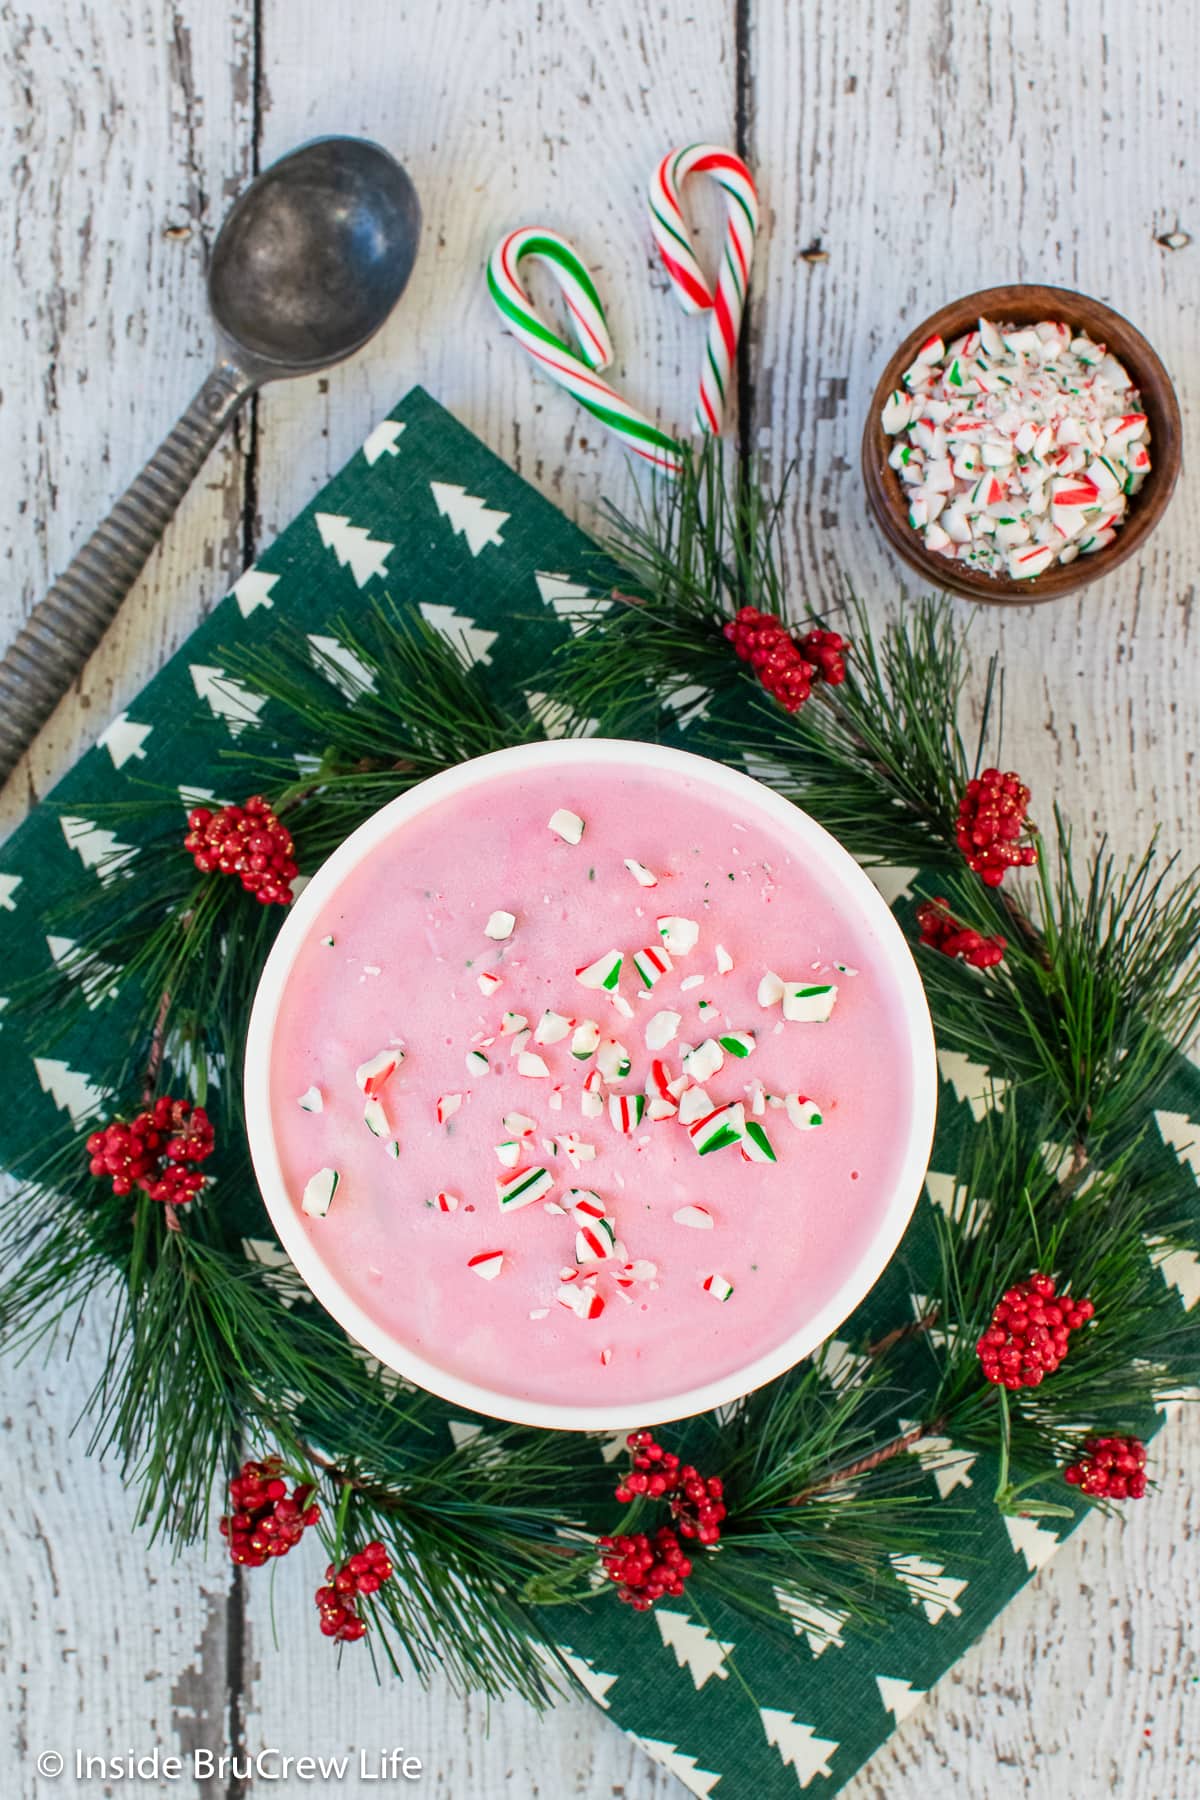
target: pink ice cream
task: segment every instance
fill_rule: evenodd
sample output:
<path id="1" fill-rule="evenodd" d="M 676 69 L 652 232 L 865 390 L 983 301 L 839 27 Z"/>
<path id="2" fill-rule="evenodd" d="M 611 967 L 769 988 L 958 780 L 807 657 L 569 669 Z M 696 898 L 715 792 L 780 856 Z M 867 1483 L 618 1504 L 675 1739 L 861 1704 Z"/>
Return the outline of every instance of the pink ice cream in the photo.
<path id="1" fill-rule="evenodd" d="M 913 1090 L 893 954 L 823 868 L 808 867 L 768 813 L 738 806 L 688 774 L 584 767 L 505 774 L 399 826 L 336 890 L 301 944 L 282 995 L 271 1075 L 272 1120 L 288 1194 L 314 1252 L 366 1314 L 416 1353 L 452 1375 L 523 1400 L 571 1405 L 646 1404 L 731 1374 L 792 1336 L 849 1276 L 879 1225 L 904 1157 Z M 829 996 L 778 998 L 772 976 L 793 987 L 836 988 L 828 1021 L 783 1015 L 825 1011 Z M 584 822 L 581 840 L 569 842 L 547 822 L 565 811 Z M 333 1180 L 339 1178 L 324 1216 L 300 1210 L 306 1186 L 319 1206 Z M 614 950 L 624 957 L 615 990 L 584 984 L 604 979 Z M 532 1202 L 502 1211 L 498 1184 L 511 1184 Z M 382 1052 L 404 1050 L 394 1074 L 372 1077 Z"/>

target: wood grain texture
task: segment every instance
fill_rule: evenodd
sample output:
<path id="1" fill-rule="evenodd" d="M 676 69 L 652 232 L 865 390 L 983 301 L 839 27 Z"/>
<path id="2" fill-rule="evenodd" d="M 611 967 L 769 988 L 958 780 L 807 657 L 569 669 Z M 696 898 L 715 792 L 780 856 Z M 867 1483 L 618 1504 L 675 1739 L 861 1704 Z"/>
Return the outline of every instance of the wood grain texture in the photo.
<path id="1" fill-rule="evenodd" d="M 251 422 L 213 458 L 110 638 L 0 804 L 1 827 L 79 751 L 223 591 L 247 554 L 278 530 L 416 379 L 553 499 L 586 521 L 597 497 L 631 492 L 623 455 L 496 331 L 479 275 L 488 248 L 506 225 L 545 222 L 570 234 L 596 271 L 618 345 L 617 384 L 671 426 L 689 418 L 703 326 L 676 313 L 653 259 L 640 196 L 652 161 L 674 140 L 703 135 L 731 142 L 740 116 L 767 203 L 752 317 L 754 378 L 741 429 L 777 471 L 796 456 L 787 548 L 796 599 L 834 605 L 848 581 L 881 612 L 902 580 L 864 508 L 855 452 L 871 384 L 907 321 L 958 292 L 1012 278 L 1083 286 L 1137 321 L 1178 379 L 1194 459 L 1200 200 L 1194 94 L 1200 90 L 1200 26 L 1169 0 L 1147 0 L 1128 55 L 1129 12 L 1108 0 L 954 6 L 947 0 L 781 6 L 774 0 L 506 0 L 353 0 L 336 11 L 313 0 L 44 0 L 36 13 L 3 7 L 9 103 L 0 122 L 10 180 L 0 200 L 11 278 L 0 295 L 9 352 L 0 423 L 6 483 L 0 629 L 8 630 L 125 482 L 197 383 L 210 343 L 203 302 L 204 252 L 230 195 L 257 163 L 322 129 L 375 135 L 409 164 L 425 204 L 422 256 L 398 315 L 360 358 L 326 376 L 266 391 Z M 339 1674 L 311 1628 L 319 1552 L 275 1581 L 276 1650 L 267 1583 L 247 1584 L 247 1618 L 217 1553 L 180 1560 L 129 1535 L 129 1502 L 69 1435 L 104 1328 L 91 1320 L 71 1362 L 34 1359 L 7 1375 L 5 1698 L 12 1747 L 0 1752 L 2 1791 L 42 1797 L 28 1761 L 52 1727 L 82 1746 L 276 1745 L 293 1753 L 402 1743 L 426 1761 L 425 1792 L 454 1800 L 518 1794 L 664 1800 L 683 1791 L 583 1705 L 541 1722 L 519 1702 L 487 1709 L 411 1683 L 376 1686 L 366 1660 L 344 1657 Z M 1181 1423 L 1155 1455 L 1166 1490 L 1118 1529 L 1096 1522 L 1080 1533 L 846 1791 L 852 1800 L 1115 1793 L 1125 1800 L 1178 1800 L 1199 1790 L 1200 1686 L 1187 1628 L 1200 1593 L 1195 1557 L 1200 1429 Z M 1190 640 L 1199 503 L 1186 477 L 1147 554 L 1075 603 L 974 620 L 975 653 L 1004 652 L 1009 758 L 1094 834 L 1107 827 L 1122 852 L 1139 845 L 1157 818 L 1188 861 L 1200 860 L 1193 757 L 1200 711 Z M 1077 81 L 1043 75 L 1048 46 L 1068 44 Z M 1154 240 L 1179 225 L 1198 242 L 1176 252 Z"/>

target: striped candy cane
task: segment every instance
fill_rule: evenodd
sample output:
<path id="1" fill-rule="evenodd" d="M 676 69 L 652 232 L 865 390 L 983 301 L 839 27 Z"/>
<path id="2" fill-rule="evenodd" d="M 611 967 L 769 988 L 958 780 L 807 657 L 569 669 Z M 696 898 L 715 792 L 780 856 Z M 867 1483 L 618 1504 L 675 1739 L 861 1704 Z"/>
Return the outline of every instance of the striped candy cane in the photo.
<path id="1" fill-rule="evenodd" d="M 631 406 L 595 372 L 610 366 L 614 352 L 600 301 L 589 272 L 569 242 L 555 232 L 538 228 L 520 228 L 508 234 L 497 246 L 488 263 L 487 277 L 490 294 L 511 332 L 547 373 L 636 453 L 669 476 L 678 473 L 682 453 L 679 444 Z M 577 353 L 541 320 L 519 276 L 519 263 L 531 256 L 547 265 L 562 291 L 581 354 Z"/>
<path id="2" fill-rule="evenodd" d="M 696 430 L 716 434 L 721 432 L 746 297 L 758 223 L 758 197 L 754 181 L 744 162 L 727 150 L 705 143 L 674 149 L 663 158 L 650 181 L 649 196 L 652 230 L 681 306 L 687 313 L 712 312 L 696 414 Z M 710 174 L 729 195 L 725 240 L 715 295 L 696 259 L 681 204 L 681 188 L 689 174 Z"/>

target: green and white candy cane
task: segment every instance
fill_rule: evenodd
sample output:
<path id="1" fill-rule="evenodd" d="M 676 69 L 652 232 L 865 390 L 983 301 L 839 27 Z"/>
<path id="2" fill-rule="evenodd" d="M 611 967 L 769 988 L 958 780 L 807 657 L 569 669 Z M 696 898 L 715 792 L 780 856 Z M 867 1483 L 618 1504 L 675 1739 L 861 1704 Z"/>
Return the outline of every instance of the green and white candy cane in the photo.
<path id="1" fill-rule="evenodd" d="M 571 244 L 554 231 L 527 226 L 508 233 L 495 248 L 487 266 L 487 283 L 493 300 L 510 332 L 550 377 L 570 393 L 634 452 L 666 475 L 675 476 L 681 465 L 682 449 L 672 438 L 630 405 L 597 372 L 611 366 L 614 353 L 603 310 L 591 275 Z M 545 263 L 562 291 L 580 351 L 576 352 L 542 320 L 520 278 L 519 264 L 529 257 Z"/>

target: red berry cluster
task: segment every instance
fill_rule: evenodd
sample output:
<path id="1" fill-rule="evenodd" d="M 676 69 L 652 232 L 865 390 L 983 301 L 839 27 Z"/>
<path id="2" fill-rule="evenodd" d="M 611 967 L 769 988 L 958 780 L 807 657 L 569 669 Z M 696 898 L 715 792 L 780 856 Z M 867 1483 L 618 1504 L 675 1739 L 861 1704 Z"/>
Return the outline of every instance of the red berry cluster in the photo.
<path id="1" fill-rule="evenodd" d="M 290 884 L 298 872 L 292 839 L 265 798 L 253 796 L 240 805 L 228 805 L 216 814 L 200 806 L 189 813 L 185 848 L 192 853 L 196 868 L 203 873 L 217 872 L 239 876 L 244 888 L 264 904 L 290 905 L 292 894 Z"/>
<path id="2" fill-rule="evenodd" d="M 393 1566 L 382 1543 L 372 1540 L 361 1552 L 353 1554 L 336 1572 L 333 1564 L 328 1565 L 326 1572 L 327 1585 L 316 1590 L 315 1600 L 320 1614 L 320 1629 L 323 1635 L 342 1641 L 356 1641 L 365 1635 L 368 1626 L 357 1610 L 357 1597 L 374 1594 L 393 1573 Z"/>
<path id="3" fill-rule="evenodd" d="M 1007 1290 L 993 1311 L 991 1325 L 977 1341 L 977 1352 L 986 1380 L 1012 1390 L 1040 1385 L 1045 1375 L 1056 1370 L 1067 1355 L 1070 1333 L 1094 1317 L 1094 1303 L 1057 1294 L 1054 1280 L 1046 1274 L 1039 1273 Z"/>
<path id="4" fill-rule="evenodd" d="M 1001 936 L 985 937 L 954 918 L 944 897 L 939 896 L 919 903 L 916 912 L 921 944 L 931 947 L 952 958 L 961 957 L 967 964 L 981 969 L 995 966 L 1002 962 L 1007 940 Z"/>
<path id="5" fill-rule="evenodd" d="M 627 1439 L 632 1468 L 615 1489 L 615 1498 L 625 1505 L 641 1497 L 668 1501 L 675 1527 L 661 1526 L 651 1539 L 647 1534 L 620 1534 L 598 1540 L 607 1576 L 618 1585 L 618 1597 L 638 1610 L 647 1610 L 662 1594 L 678 1597 L 692 1568 L 679 1539 L 691 1539 L 708 1548 L 720 1540 L 720 1523 L 726 1516 L 721 1478 L 701 1476 L 692 1464 L 682 1465 L 679 1456 L 664 1450 L 648 1431 L 633 1432 Z"/>
<path id="6" fill-rule="evenodd" d="M 675 1531 L 663 1525 L 651 1538 L 645 1534 L 621 1534 L 600 1538 L 599 1545 L 606 1574 L 618 1587 L 618 1599 L 639 1611 L 649 1610 L 656 1600 L 664 1596 L 678 1597 L 684 1592 L 684 1582 L 694 1566 L 686 1554 Z"/>
<path id="7" fill-rule="evenodd" d="M 814 628 L 797 640 L 777 616 L 746 605 L 722 629 L 740 659 L 750 662 L 764 688 L 790 713 L 794 713 L 810 696 L 813 681 L 821 679 L 834 686 L 844 681 L 846 640 L 834 632 Z"/>
<path id="8" fill-rule="evenodd" d="M 1134 1437 L 1104 1437 L 1086 1439 L 1080 1461 L 1066 1468 L 1064 1474 L 1067 1482 L 1080 1488 L 1081 1493 L 1093 1497 L 1119 1500 L 1143 1498 L 1147 1490 L 1146 1466 L 1147 1457 L 1145 1445 Z"/>
<path id="9" fill-rule="evenodd" d="M 260 1568 L 271 1558 L 284 1556 L 299 1542 L 305 1529 L 318 1521 L 319 1507 L 312 1503 L 313 1486 L 297 1484 L 289 1497 L 278 1457 L 260 1461 L 247 1460 L 228 1485 L 233 1511 L 218 1522 L 221 1534 L 228 1542 L 232 1563 Z"/>
<path id="10" fill-rule="evenodd" d="M 1005 774 L 990 767 L 969 783 L 959 806 L 956 840 L 970 867 L 990 886 L 999 886 L 1010 868 L 1036 864 L 1039 853 L 1035 844 L 1019 845 L 1018 840 L 1025 829 L 1030 791 L 1013 771 Z"/>
<path id="11" fill-rule="evenodd" d="M 114 1121 L 88 1136 L 87 1145 L 92 1176 L 110 1179 L 114 1194 L 123 1196 L 140 1186 L 152 1199 L 177 1205 L 191 1201 L 204 1185 L 204 1176 L 195 1165 L 207 1159 L 214 1149 L 214 1130 L 205 1110 L 182 1100 L 160 1095 L 152 1107 L 139 1113 L 130 1122 Z"/>

